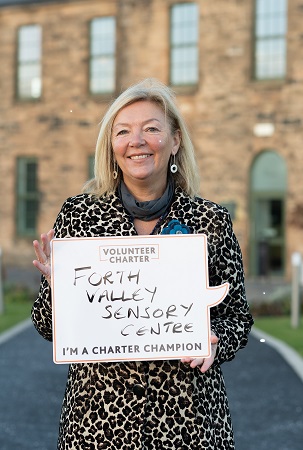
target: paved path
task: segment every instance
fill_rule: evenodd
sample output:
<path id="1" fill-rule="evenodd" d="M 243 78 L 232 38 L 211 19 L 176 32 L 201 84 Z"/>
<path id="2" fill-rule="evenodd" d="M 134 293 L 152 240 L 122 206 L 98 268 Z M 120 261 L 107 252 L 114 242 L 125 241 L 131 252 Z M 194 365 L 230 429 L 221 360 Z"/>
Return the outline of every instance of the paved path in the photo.
<path id="1" fill-rule="evenodd" d="M 302 381 L 275 349 L 251 336 L 247 347 L 243 350 L 239 351 L 235 359 L 231 362 L 223 365 L 235 432 L 237 450 L 303 450 L 303 385 Z"/>
<path id="2" fill-rule="evenodd" d="M 40 336 L 31 325 L 19 334 L 0 345 L 0 450 L 55 450 L 58 428 L 59 415 L 64 392 L 67 373 L 67 366 L 58 366 L 52 363 L 52 345 Z"/>
<path id="3" fill-rule="evenodd" d="M 275 350 L 252 336 L 247 348 L 239 352 L 235 360 L 223 365 L 233 419 L 237 450 L 303 450 L 303 383 L 291 368 Z M 41 338 L 31 326 L 0 345 L 0 450 L 55 450 L 59 415 L 66 382 L 67 366 L 63 365 L 58 366 L 52 363 L 52 345 Z"/>

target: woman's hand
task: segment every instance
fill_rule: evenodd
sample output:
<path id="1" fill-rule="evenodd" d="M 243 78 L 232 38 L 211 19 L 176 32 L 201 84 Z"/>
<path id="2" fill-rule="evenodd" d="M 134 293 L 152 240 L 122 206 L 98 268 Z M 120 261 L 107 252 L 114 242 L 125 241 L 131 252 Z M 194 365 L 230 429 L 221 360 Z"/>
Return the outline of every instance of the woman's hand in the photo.
<path id="1" fill-rule="evenodd" d="M 50 255 L 51 251 L 50 244 L 51 241 L 54 237 L 54 230 L 52 229 L 46 234 L 41 234 L 41 245 L 36 239 L 33 243 L 34 249 L 37 259 L 33 261 L 33 265 L 43 274 L 50 285 L 51 285 L 51 270 Z"/>
<path id="2" fill-rule="evenodd" d="M 207 358 L 203 359 L 204 358 L 185 358 L 181 359 L 181 362 L 189 364 L 191 368 L 194 368 L 200 366 L 200 370 L 203 374 L 204 373 L 210 368 L 214 361 L 216 353 L 217 347 L 218 341 L 219 343 L 219 339 L 212 331 L 211 334 L 210 340 L 211 344 L 211 356 Z"/>

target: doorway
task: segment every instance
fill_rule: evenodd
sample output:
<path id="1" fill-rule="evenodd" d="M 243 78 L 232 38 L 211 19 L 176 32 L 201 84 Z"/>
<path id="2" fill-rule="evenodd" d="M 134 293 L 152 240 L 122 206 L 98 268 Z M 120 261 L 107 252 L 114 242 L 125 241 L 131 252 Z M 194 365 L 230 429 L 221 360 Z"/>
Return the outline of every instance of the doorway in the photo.
<path id="1" fill-rule="evenodd" d="M 284 161 L 278 154 L 272 151 L 267 151 L 260 154 L 253 164 L 251 174 L 251 225 L 250 248 L 250 274 L 254 276 L 283 276 L 285 269 L 285 209 L 286 187 L 286 169 Z"/>

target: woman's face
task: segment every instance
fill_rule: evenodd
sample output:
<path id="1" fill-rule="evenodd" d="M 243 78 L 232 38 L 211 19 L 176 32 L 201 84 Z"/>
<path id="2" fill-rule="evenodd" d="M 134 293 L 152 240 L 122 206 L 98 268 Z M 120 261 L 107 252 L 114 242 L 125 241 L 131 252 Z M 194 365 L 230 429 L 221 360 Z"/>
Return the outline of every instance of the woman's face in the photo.
<path id="1" fill-rule="evenodd" d="M 140 187 L 150 188 L 151 191 L 155 192 L 155 198 L 162 195 L 165 189 L 167 180 L 167 172 L 170 156 L 177 153 L 180 143 L 180 133 L 178 130 L 173 136 L 170 125 L 163 111 L 157 104 L 150 101 L 138 101 L 123 108 L 117 115 L 113 124 L 112 137 L 112 145 L 115 158 L 123 174 L 124 181 L 130 191 L 134 193 Z"/>

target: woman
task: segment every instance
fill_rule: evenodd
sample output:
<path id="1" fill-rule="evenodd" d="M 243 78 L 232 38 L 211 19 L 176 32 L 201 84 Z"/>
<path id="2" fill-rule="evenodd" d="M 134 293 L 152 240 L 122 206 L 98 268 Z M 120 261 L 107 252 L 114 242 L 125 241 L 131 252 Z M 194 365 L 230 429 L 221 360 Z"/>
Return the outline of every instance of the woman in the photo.
<path id="1" fill-rule="evenodd" d="M 234 449 L 232 427 L 221 368 L 223 362 L 233 359 L 237 350 L 245 346 L 253 322 L 246 302 L 241 253 L 227 209 L 196 196 L 199 183 L 194 156 L 194 150 L 183 120 L 176 106 L 172 92 L 165 86 L 155 80 L 146 80 L 129 88 L 114 101 L 103 119 L 96 147 L 95 164 L 95 178 L 86 184 L 83 194 L 67 199 L 58 216 L 53 230 L 41 236 L 41 243 L 33 242 L 37 258 L 33 263 L 43 274 L 39 295 L 33 307 L 32 316 L 36 328 L 45 339 L 52 340 L 50 276 L 51 272 L 49 263 L 50 240 L 54 237 L 130 236 L 140 234 L 181 233 L 204 233 L 208 236 L 209 282 L 214 286 L 229 282 L 229 293 L 222 303 L 211 309 L 212 353 L 211 358 L 158 361 L 71 364 L 61 415 L 58 449 L 167 449 L 182 450 L 195 448 L 217 450 Z"/>

